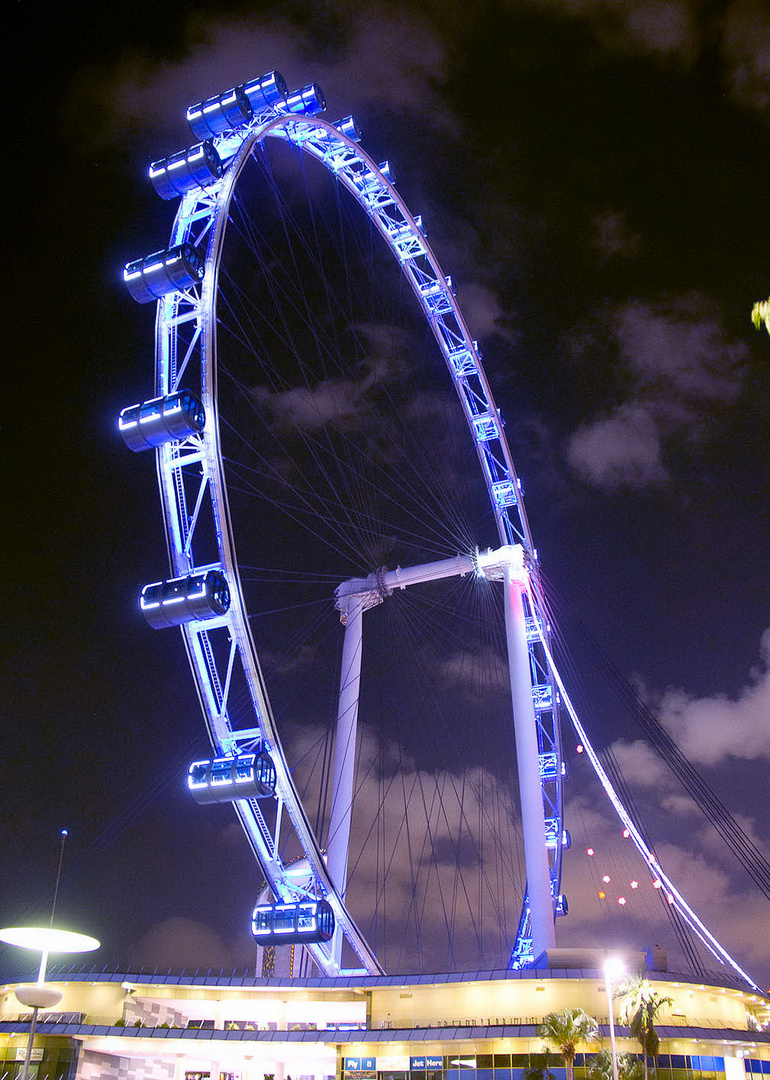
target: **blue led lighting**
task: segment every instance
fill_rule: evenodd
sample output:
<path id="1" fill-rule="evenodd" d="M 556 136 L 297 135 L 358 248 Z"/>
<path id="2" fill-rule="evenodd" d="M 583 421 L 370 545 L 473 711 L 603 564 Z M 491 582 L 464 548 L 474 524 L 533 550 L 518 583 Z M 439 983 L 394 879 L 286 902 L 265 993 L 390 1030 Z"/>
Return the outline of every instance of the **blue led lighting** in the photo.
<path id="1" fill-rule="evenodd" d="M 553 708 L 553 689 L 551 685 L 546 683 L 533 685 L 532 689 L 533 705 L 536 710 L 543 710 Z"/>

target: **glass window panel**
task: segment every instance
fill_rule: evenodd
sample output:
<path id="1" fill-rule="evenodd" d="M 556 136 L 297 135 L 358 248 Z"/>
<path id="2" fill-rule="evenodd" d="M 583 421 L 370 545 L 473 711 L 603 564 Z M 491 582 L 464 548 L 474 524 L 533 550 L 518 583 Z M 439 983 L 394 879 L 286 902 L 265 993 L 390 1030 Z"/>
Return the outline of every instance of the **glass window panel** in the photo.
<path id="1" fill-rule="evenodd" d="M 220 760 L 212 762 L 211 773 L 211 781 L 212 785 L 220 785 L 230 783 L 231 779 L 232 760 Z"/>
<path id="2" fill-rule="evenodd" d="M 235 771 L 236 779 L 242 781 L 251 779 L 254 765 L 255 755 L 241 755 L 237 761 Z"/>
<path id="3" fill-rule="evenodd" d="M 281 930 L 286 930 L 294 927 L 295 905 L 289 905 L 285 907 L 278 907 L 274 909 L 273 920 L 273 927 L 276 931 Z"/>

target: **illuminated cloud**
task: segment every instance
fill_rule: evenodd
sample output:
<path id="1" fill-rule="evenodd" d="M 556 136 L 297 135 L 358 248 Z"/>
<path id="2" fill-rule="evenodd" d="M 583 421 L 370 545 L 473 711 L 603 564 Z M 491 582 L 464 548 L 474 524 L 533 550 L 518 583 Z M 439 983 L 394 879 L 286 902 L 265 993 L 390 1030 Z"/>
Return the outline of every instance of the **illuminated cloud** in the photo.
<path id="1" fill-rule="evenodd" d="M 320 83 L 334 109 L 334 119 L 371 102 L 431 120 L 445 127 L 450 121 L 437 90 L 447 71 L 447 51 L 428 21 L 411 8 L 349 7 L 338 3 L 334 16 L 338 48 L 323 50 L 314 39 L 313 25 L 293 23 L 289 18 L 258 13 L 212 19 L 196 15 L 188 21 L 184 46 L 177 61 L 160 60 L 155 53 L 128 51 L 112 70 L 93 69 L 84 77 L 69 104 L 67 125 L 85 141 L 125 137 L 125 127 L 164 131 L 172 124 L 177 131 L 183 129 L 186 106 L 272 69 L 280 70 L 292 89 L 312 81 Z"/>
<path id="2" fill-rule="evenodd" d="M 479 693 L 488 692 L 492 690 L 505 691 L 509 690 L 510 684 L 508 665 L 497 651 L 489 649 L 481 654 L 458 650 L 449 658 L 440 662 L 436 667 L 436 674 L 439 680 L 445 687 L 475 696 Z"/>
<path id="3" fill-rule="evenodd" d="M 384 386 L 400 381 L 409 371 L 406 340 L 401 328 L 384 324 L 358 324 L 353 328 L 362 356 L 356 377 L 332 377 L 321 380 L 310 386 L 303 385 L 276 392 L 263 387 L 255 387 L 252 392 L 257 404 L 268 412 L 280 427 L 312 432 L 319 430 L 328 424 L 346 430 L 360 429 L 374 424 L 373 398 Z"/>
<path id="4" fill-rule="evenodd" d="M 594 228 L 593 244 L 603 263 L 615 258 L 632 256 L 639 250 L 642 238 L 632 230 L 624 214 L 611 210 L 606 210 L 594 218 L 592 223 Z"/>
<path id="5" fill-rule="evenodd" d="M 694 697 L 679 689 L 668 690 L 660 701 L 659 716 L 685 755 L 697 764 L 714 765 L 729 757 L 745 759 L 770 758 L 770 629 L 762 635 L 760 650 L 761 663 L 751 682 L 732 699 L 723 694 L 712 697 Z"/>
<path id="6" fill-rule="evenodd" d="M 681 0 L 585 0 L 533 0 L 536 6 L 545 7 L 566 16 L 579 17 L 585 20 L 601 43 L 607 47 L 627 52 L 640 52 L 662 57 L 676 57 L 688 63 L 694 55 L 696 42 L 692 6 Z"/>
<path id="7" fill-rule="evenodd" d="M 631 396 L 607 414 L 585 421 L 570 437 L 567 448 L 567 461 L 575 473 L 586 482 L 607 491 L 662 485 L 670 478 L 664 455 L 669 442 L 691 446 L 708 438 L 715 426 L 715 408 L 735 402 L 742 385 L 747 348 L 744 343 L 730 341 L 705 296 L 693 295 L 653 304 L 634 300 L 619 306 L 612 315 L 608 331 L 617 340 L 623 373 L 631 385 Z M 596 339 L 590 339 L 584 349 L 601 347 Z"/>
<path id="8" fill-rule="evenodd" d="M 770 13 L 762 0 L 738 0 L 728 6 L 724 18 L 723 52 L 729 75 L 733 96 L 740 104 L 756 109 L 770 116 Z"/>
<path id="9" fill-rule="evenodd" d="M 513 341 L 513 335 L 505 323 L 506 315 L 499 296 L 493 289 L 478 283 L 466 283 L 457 290 L 457 299 L 472 335 L 479 340 L 495 335 Z"/>
<path id="10" fill-rule="evenodd" d="M 647 403 L 629 403 L 621 406 L 608 416 L 591 422 L 579 428 L 570 439 L 567 452 L 568 463 L 580 478 L 597 487 L 607 490 L 615 490 L 626 487 L 648 487 L 665 483 L 667 475 L 662 459 L 662 446 L 661 429 L 654 412 Z"/>
<path id="11" fill-rule="evenodd" d="M 328 424 L 347 429 L 365 426 L 368 413 L 365 394 L 362 385 L 352 380 L 340 379 L 325 379 L 310 387 L 296 387 L 287 391 L 273 392 L 263 388 L 257 388 L 253 391 L 255 399 L 260 407 L 268 410 L 282 427 L 311 431 L 319 430 Z"/>
<path id="12" fill-rule="evenodd" d="M 613 743 L 611 749 L 615 759 L 623 774 L 634 779 L 634 783 L 640 787 L 658 789 L 672 785 L 673 775 L 660 756 L 646 741 L 638 740 L 631 742 L 620 740 Z"/>
<path id="13" fill-rule="evenodd" d="M 379 738 L 371 728 L 361 724 L 350 860 L 349 902 L 362 930 L 378 944 L 378 953 L 389 970 L 405 970 L 413 964 L 424 970 L 445 970 L 476 965 L 494 967 L 505 961 L 516 929 L 522 888 L 517 812 L 512 809 L 512 787 L 479 767 L 457 774 L 447 770 L 429 772 L 418 767 L 412 757 L 393 741 Z M 312 732 L 298 727 L 286 736 L 306 807 L 317 801 L 318 773 L 310 771 Z"/>
<path id="14" fill-rule="evenodd" d="M 622 355 L 635 378 L 639 390 L 650 394 L 653 398 L 673 393 L 684 402 L 734 401 L 740 389 L 742 378 L 742 362 L 746 359 L 747 349 L 744 343 L 729 341 L 706 296 L 692 295 L 652 305 L 636 301 L 623 304 L 616 313 L 615 324 Z"/>

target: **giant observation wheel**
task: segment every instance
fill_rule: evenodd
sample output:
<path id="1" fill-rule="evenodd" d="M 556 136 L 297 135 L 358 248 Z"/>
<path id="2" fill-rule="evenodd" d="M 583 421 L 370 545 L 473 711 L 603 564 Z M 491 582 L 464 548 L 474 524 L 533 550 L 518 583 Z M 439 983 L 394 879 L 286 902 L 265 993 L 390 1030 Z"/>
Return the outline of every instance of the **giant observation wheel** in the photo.
<path id="1" fill-rule="evenodd" d="M 435 370 L 428 377 L 456 390 L 455 409 L 465 417 L 464 454 L 475 459 L 487 507 L 479 510 L 488 544 L 502 544 L 498 552 L 479 555 L 472 537 L 457 557 L 431 562 L 411 574 L 416 582 L 456 574 L 499 579 L 517 595 L 519 714 L 516 721 L 525 847 L 529 876 L 509 963 L 519 967 L 533 960 L 532 867 L 537 867 L 541 932 L 533 951 L 549 944 L 548 927 L 564 907 L 559 885 L 562 849 L 567 838 L 562 823 L 562 767 L 558 730 L 558 700 L 548 663 L 548 621 L 520 488 L 502 422 L 476 345 L 421 225 L 395 188 L 388 164 L 377 164 L 361 147 L 353 118 L 332 124 L 320 118 L 325 100 L 315 85 L 288 95 L 280 74 L 273 72 L 187 109 L 197 145 L 152 165 L 149 175 L 161 197 L 181 199 L 167 248 L 126 266 L 125 283 L 138 302 L 157 302 L 154 396 L 122 412 L 120 430 L 132 450 L 155 449 L 171 574 L 144 588 L 140 605 L 152 627 L 180 626 L 213 749 L 212 759 L 191 765 L 189 788 L 200 802 L 231 801 L 274 899 L 255 913 L 254 935 L 266 942 L 302 942 L 326 975 L 343 971 L 343 938 L 355 956 L 354 966 L 377 974 L 381 963 L 346 907 L 347 856 L 354 778 L 343 747 L 354 740 L 359 674 L 350 676 L 337 727 L 331 816 L 324 838 L 285 754 L 261 671 L 243 565 L 238 562 L 243 521 L 233 507 L 234 491 L 254 486 L 298 528 L 322 533 L 330 499 L 312 492 L 332 468 L 324 455 L 351 451 L 333 485 L 342 492 L 331 546 L 344 547 L 340 532 L 361 526 L 357 498 L 375 493 L 377 505 L 366 528 L 387 535 L 389 508 L 400 500 L 403 521 L 390 531 L 407 533 L 433 493 L 394 497 L 380 490 L 405 468 L 388 460 L 401 436 L 388 427 L 375 452 L 356 447 L 356 409 L 371 416 L 385 399 L 413 425 L 420 423 L 401 345 L 393 345 L 392 323 L 375 309 L 380 302 L 409 308 L 412 339 L 430 339 Z M 375 543 L 359 563 L 364 574 L 338 589 L 337 606 L 349 628 L 369 607 L 408 582 L 409 568 L 386 571 L 370 560 L 382 546 Z M 295 423 L 293 434 L 314 471 L 303 487 L 272 454 L 272 442 L 289 418 L 336 397 L 328 422 Z M 258 470 L 233 466 L 233 448 L 250 441 L 250 432 L 236 434 L 220 400 L 224 381 L 232 399 L 241 399 L 246 414 L 267 413 Z M 344 228 L 329 242 L 314 201 L 321 173 L 335 189 L 329 218 L 353 213 L 371 238 L 356 242 Z M 343 290 L 357 291 L 360 267 L 372 268 L 389 251 L 399 285 L 385 286 L 378 270 L 371 271 L 365 315 L 345 313 L 343 330 L 336 315 L 347 306 Z M 296 236 L 290 254 L 280 253 L 260 222 L 260 200 L 267 189 L 274 195 L 277 221 Z M 351 387 L 333 367 L 347 351 L 358 365 L 357 406 L 339 404 Z M 269 389 L 254 390 L 243 365 L 269 358 L 274 372 Z M 251 252 L 259 270 L 246 272 L 226 256 L 229 244 Z M 283 380 L 280 358 L 291 334 L 295 384 Z M 308 217 L 297 219 L 292 194 L 298 186 L 310 197 Z M 310 311 L 309 294 L 325 291 L 322 317 Z M 275 315 L 263 316 L 264 296 L 272 291 Z M 432 477 L 446 466 L 422 462 Z M 381 347 L 384 330 L 391 334 L 390 351 Z M 360 652 L 360 635 L 347 652 Z"/>

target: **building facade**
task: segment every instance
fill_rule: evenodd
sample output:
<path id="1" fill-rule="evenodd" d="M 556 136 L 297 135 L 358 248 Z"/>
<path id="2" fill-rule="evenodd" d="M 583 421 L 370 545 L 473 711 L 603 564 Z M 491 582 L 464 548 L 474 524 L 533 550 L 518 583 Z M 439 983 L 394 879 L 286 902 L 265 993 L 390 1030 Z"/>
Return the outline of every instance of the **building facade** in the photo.
<path id="1" fill-rule="evenodd" d="M 64 994 L 55 1010 L 39 1013 L 29 1080 L 444 1080 L 518 1080 L 544 1047 L 538 1028 L 547 1013 L 579 1006 L 597 1019 L 607 1048 L 609 1013 L 606 981 L 600 969 L 552 968 L 515 971 L 473 972 L 405 977 L 283 978 L 217 973 L 172 973 L 61 971 L 48 977 Z M 726 979 L 699 981 L 690 975 L 644 972 L 659 995 L 672 998 L 655 1025 L 661 1040 L 656 1080 L 770 1080 L 770 999 Z M 12 984 L 0 988 L 0 1078 L 17 1080 L 21 1073 L 30 1030 L 31 1011 L 19 1005 Z M 579 1048 L 575 1080 L 586 1077 L 596 1046 Z M 618 1051 L 639 1052 L 627 1029 L 617 1025 Z M 556 1080 L 564 1075 L 557 1057 Z"/>

